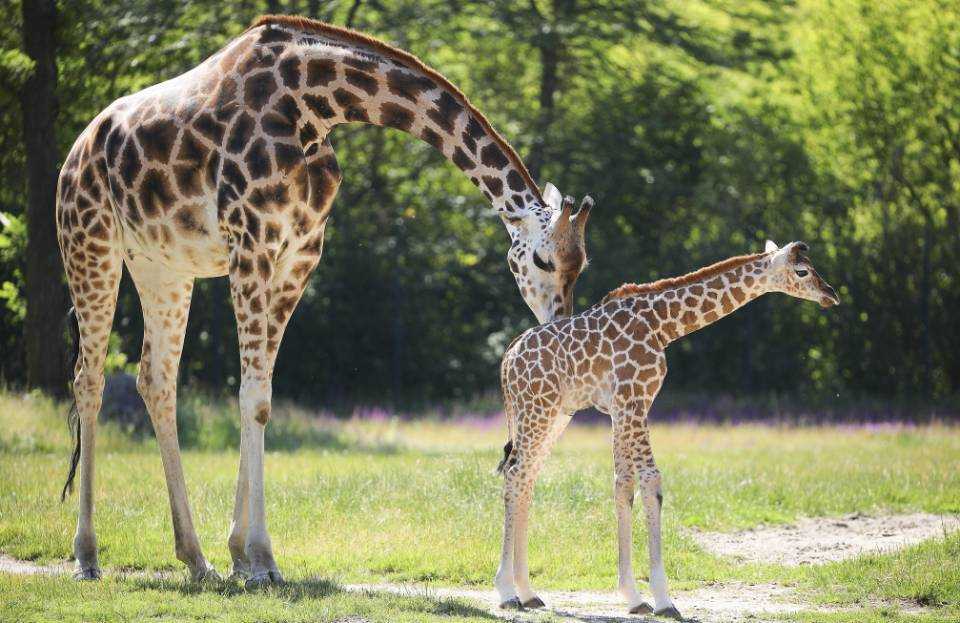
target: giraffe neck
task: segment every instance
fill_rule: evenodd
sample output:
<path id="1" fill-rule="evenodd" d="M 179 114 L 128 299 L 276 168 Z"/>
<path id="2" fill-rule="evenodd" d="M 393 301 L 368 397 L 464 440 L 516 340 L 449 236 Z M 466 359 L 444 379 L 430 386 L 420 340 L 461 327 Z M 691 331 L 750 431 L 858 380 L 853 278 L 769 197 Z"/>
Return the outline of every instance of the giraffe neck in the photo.
<path id="1" fill-rule="evenodd" d="M 760 255 L 715 272 L 708 268 L 704 270 L 705 276 L 676 284 L 648 294 L 647 299 L 659 321 L 659 329 L 664 345 L 700 329 L 732 313 L 747 303 L 764 294 L 771 291 L 767 272 L 770 258 Z"/>
<path id="2" fill-rule="evenodd" d="M 289 89 L 305 114 L 300 141 L 309 140 L 313 133 L 322 136 L 336 124 L 358 122 L 401 130 L 428 143 L 462 171 L 482 192 L 495 209 L 507 218 L 528 210 L 539 211 L 543 205 L 541 193 L 517 154 L 458 90 L 444 78 L 410 55 L 359 34 L 326 26 L 301 28 L 281 22 L 254 28 L 250 34 L 258 39 L 258 44 L 279 53 L 278 66 L 283 88 Z"/>

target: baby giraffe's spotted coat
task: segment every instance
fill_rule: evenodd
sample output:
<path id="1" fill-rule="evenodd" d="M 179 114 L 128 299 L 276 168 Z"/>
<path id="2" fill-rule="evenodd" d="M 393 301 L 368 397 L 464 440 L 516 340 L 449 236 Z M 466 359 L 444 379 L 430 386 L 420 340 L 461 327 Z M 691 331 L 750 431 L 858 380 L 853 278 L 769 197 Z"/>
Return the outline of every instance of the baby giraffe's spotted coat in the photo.
<path id="1" fill-rule="evenodd" d="M 495 583 L 504 607 L 540 607 L 544 603 L 531 591 L 527 560 L 527 519 L 535 480 L 550 450 L 577 410 L 592 406 L 612 416 L 616 512 L 618 520 L 619 589 L 628 602 L 631 613 L 656 613 L 680 618 L 667 592 L 660 545 L 661 481 L 650 444 L 647 414 L 668 372 L 664 350 L 672 342 L 723 317 L 765 292 L 782 292 L 829 307 L 839 302 L 835 291 L 821 279 L 803 254 L 808 248 L 802 243 L 793 243 L 780 250 L 770 242 L 765 253 L 732 258 L 687 275 L 643 285 L 625 285 L 607 295 L 601 303 L 573 317 L 538 326 L 521 335 L 505 352 L 500 373 L 510 436 L 500 468 L 504 474 L 505 523 L 502 556 Z M 650 582 L 656 607 L 652 608 L 642 600 L 632 572 L 631 516 L 636 483 L 640 485 L 649 534 Z"/>

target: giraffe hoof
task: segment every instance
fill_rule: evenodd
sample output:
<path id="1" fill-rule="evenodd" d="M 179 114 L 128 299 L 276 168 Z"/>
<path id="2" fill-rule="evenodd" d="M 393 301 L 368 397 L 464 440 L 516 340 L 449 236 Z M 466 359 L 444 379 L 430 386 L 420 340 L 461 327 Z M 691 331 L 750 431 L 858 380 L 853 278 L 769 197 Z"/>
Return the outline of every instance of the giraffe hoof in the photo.
<path id="1" fill-rule="evenodd" d="M 249 567 L 240 567 L 234 566 L 231 573 L 228 578 L 229 581 L 244 581 L 252 576 Z"/>
<path id="2" fill-rule="evenodd" d="M 654 614 L 657 616 L 675 619 L 675 620 L 682 621 L 683 619 L 682 615 L 681 615 L 674 605 L 655 611 Z"/>
<path id="3" fill-rule="evenodd" d="M 217 585 L 223 582 L 223 580 L 219 573 L 211 566 L 206 567 L 193 575 L 193 581 L 202 584 Z"/>
<path id="4" fill-rule="evenodd" d="M 649 604 L 645 602 L 641 602 L 641 603 L 629 609 L 629 614 L 639 615 L 650 614 L 654 612 L 654 610 Z"/>
<path id="5" fill-rule="evenodd" d="M 80 581 L 93 581 L 101 579 L 102 573 L 98 567 L 92 566 L 93 567 L 78 568 L 73 574 L 73 579 Z"/>
<path id="6" fill-rule="evenodd" d="M 248 590 L 254 590 L 272 585 L 278 585 L 283 583 L 283 579 L 279 571 L 274 570 L 254 574 L 245 581 L 245 588 Z"/>
<path id="7" fill-rule="evenodd" d="M 545 604 L 539 597 L 535 596 L 521 604 L 524 609 L 534 609 L 541 608 L 545 607 Z"/>
<path id="8" fill-rule="evenodd" d="M 518 597 L 514 597 L 510 599 L 501 603 L 500 606 L 501 609 L 518 610 L 522 610 L 523 606 L 520 601 Z"/>

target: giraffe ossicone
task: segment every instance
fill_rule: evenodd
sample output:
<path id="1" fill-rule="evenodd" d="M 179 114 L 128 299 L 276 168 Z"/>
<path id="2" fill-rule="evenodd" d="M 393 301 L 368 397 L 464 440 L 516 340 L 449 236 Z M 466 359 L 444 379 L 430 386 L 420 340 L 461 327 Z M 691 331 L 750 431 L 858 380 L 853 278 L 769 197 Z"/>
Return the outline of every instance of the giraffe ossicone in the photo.
<path id="1" fill-rule="evenodd" d="M 592 406 L 611 416 L 613 427 L 616 514 L 618 519 L 619 589 L 633 614 L 650 613 L 681 618 L 668 593 L 661 552 L 660 522 L 662 502 L 661 477 L 651 449 L 647 415 L 667 373 L 665 350 L 670 343 L 729 314 L 764 293 L 781 292 L 828 307 L 840 303 L 836 292 L 819 276 L 806 255 L 807 245 L 798 241 L 781 248 L 769 241 L 763 253 L 734 257 L 680 277 L 640 285 L 628 283 L 610 292 L 601 302 L 579 314 L 534 327 L 517 338 L 506 351 L 501 362 L 501 382 L 509 436 L 498 471 L 504 474 L 504 532 L 500 563 L 494 582 L 503 607 L 533 607 L 542 603 L 530 586 L 527 552 L 527 524 L 535 481 L 549 453 L 575 411 Z M 635 582 L 632 564 L 632 512 L 635 487 L 639 483 L 648 530 L 653 608 L 644 602 Z"/>
<path id="2" fill-rule="evenodd" d="M 365 123 L 403 131 L 431 145 L 471 179 L 501 216 L 511 239 L 507 260 L 524 300 L 541 322 L 570 312 L 573 286 L 586 261 L 583 233 L 589 210 L 565 214 L 557 189 L 548 184 L 545 198 L 514 150 L 454 85 L 414 56 L 360 33 L 297 17 L 265 16 L 200 65 L 180 76 L 117 100 L 100 113 L 76 140 L 61 169 L 57 195 L 58 235 L 81 338 L 74 383 L 79 426 L 75 464 L 80 466 L 79 519 L 73 545 L 80 577 L 100 577 L 92 516 L 96 419 L 101 405 L 104 363 L 122 269 L 126 265 L 138 290 L 144 317 L 144 339 L 137 385 L 147 405 L 160 448 L 170 498 L 177 557 L 189 566 L 195 578 L 212 577 L 213 571 L 201 551 L 187 497 L 176 427 L 176 380 L 194 279 L 228 275 L 239 335 L 240 363 L 241 456 L 229 543 L 234 571 L 254 585 L 280 581 L 266 525 L 263 467 L 264 429 L 270 418 L 274 362 L 286 325 L 322 253 L 326 221 L 343 176 L 327 133 L 341 123 Z"/>

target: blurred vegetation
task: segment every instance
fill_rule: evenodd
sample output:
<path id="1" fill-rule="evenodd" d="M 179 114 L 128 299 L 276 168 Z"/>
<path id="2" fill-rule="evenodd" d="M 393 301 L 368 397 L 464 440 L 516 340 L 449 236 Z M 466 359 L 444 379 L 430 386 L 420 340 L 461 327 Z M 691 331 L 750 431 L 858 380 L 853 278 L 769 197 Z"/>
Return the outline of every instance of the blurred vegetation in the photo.
<path id="1" fill-rule="evenodd" d="M 95 114 L 117 97 L 181 73 L 216 50 L 267 9 L 307 15 L 370 32 L 417 54 L 461 87 L 529 162 L 539 182 L 552 181 L 566 194 L 594 194 L 599 207 L 587 231 L 591 265 L 576 287 L 579 310 L 621 283 L 681 273 L 725 257 L 762 249 L 763 239 L 808 241 L 818 270 L 838 289 L 844 305 L 825 313 L 812 305 L 770 296 L 672 349 L 669 390 L 787 398 L 812 404 L 892 399 L 927 405 L 955 404 L 960 390 L 960 281 L 960 5 L 951 0 L 690 0 L 481 2 L 386 0 L 299 1 L 73 0 L 59 3 L 58 147 L 60 155 Z M 315 404 L 387 403 L 404 406 L 472 398 L 497 387 L 496 363 L 504 345 L 532 321 L 504 264 L 507 236 L 476 189 L 436 152 L 397 131 L 351 125 L 332 135 L 345 176 L 328 231 L 325 255 L 286 334 L 273 382 L 277 396 Z M 0 377 L 22 383 L 24 153 L 17 91 L 32 70 L 21 44 L 21 2 L 13 0 L 0 6 L 0 214 Z M 182 368 L 182 381 L 215 393 L 235 391 L 238 379 L 235 328 L 224 278 L 197 283 Z M 132 285 L 124 280 L 118 317 L 117 366 L 139 358 L 140 315 Z"/>

